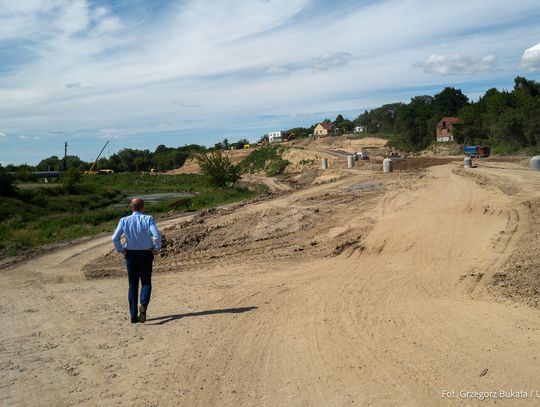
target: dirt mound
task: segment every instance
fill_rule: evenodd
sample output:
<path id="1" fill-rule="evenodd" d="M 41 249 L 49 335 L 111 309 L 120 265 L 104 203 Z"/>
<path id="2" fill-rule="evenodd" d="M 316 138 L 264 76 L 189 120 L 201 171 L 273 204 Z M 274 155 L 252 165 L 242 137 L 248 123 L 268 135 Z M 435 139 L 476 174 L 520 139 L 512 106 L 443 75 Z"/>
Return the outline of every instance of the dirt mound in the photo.
<path id="1" fill-rule="evenodd" d="M 519 301 L 540 309 L 540 257 L 538 253 L 538 248 L 540 248 L 540 199 L 535 200 L 528 200 L 522 203 L 528 209 L 527 224 L 527 231 L 521 236 L 519 244 L 506 263 L 502 271 L 494 274 L 492 283 L 493 285 L 493 290 L 507 298 Z"/>
<path id="2" fill-rule="evenodd" d="M 463 147 L 458 144 L 451 142 L 453 143 L 439 143 L 433 144 L 421 153 L 422 156 L 459 156 L 459 155 L 463 156 Z"/>
<path id="3" fill-rule="evenodd" d="M 428 168 L 429 167 L 447 164 L 457 160 L 454 158 L 428 157 L 418 157 L 410 156 L 402 159 L 393 160 L 392 165 L 394 170 L 408 171 Z"/>
<path id="4" fill-rule="evenodd" d="M 369 151 L 373 157 L 382 156 L 387 152 L 386 144 L 387 140 L 375 137 L 356 138 L 356 136 L 346 135 L 335 137 L 309 138 L 283 143 L 284 146 L 288 147 L 282 155 L 289 163 L 286 169 L 286 173 L 301 173 L 321 166 L 321 159 L 327 158 L 330 166 L 342 168 L 346 167 L 346 163 L 327 150 L 340 150 L 346 153 L 354 153 L 363 150 Z M 170 174 L 201 173 L 196 159 L 191 158 L 186 161 L 182 167 L 168 172 Z M 246 149 L 244 150 L 229 150 L 222 152 L 226 155 L 229 156 L 233 164 L 237 164 L 253 151 L 253 149 Z"/>
<path id="5" fill-rule="evenodd" d="M 350 135 L 342 135 L 344 136 L 329 137 L 331 136 L 325 137 L 311 138 L 299 140 L 292 143 L 292 145 L 296 145 L 314 148 L 325 148 L 340 149 L 351 152 L 361 151 L 361 149 L 382 148 L 386 146 L 388 140 L 376 137 L 372 137 L 368 136 L 360 138 Z"/>
<path id="6" fill-rule="evenodd" d="M 177 174 L 196 173 L 200 173 L 200 169 L 198 163 L 194 157 L 187 159 L 183 166 L 177 169 L 166 172 L 169 174 Z M 222 155 L 228 156 L 233 164 L 237 164 L 253 151 L 253 149 L 237 149 L 235 150 L 228 150 L 222 151 Z"/>
<path id="7" fill-rule="evenodd" d="M 352 218 L 359 208 L 372 205 L 372 201 L 382 193 L 384 189 L 345 189 L 300 197 L 286 207 L 282 207 L 280 194 L 269 195 L 271 200 L 264 199 L 264 205 L 244 205 L 229 209 L 203 211 L 192 219 L 163 230 L 163 248 L 156 259 L 154 268 L 155 272 L 176 272 L 181 270 L 192 269 L 218 261 L 222 264 L 229 263 L 233 264 L 240 259 L 245 262 L 289 258 L 302 259 L 310 258 L 314 259 L 332 256 L 336 248 L 347 242 L 359 242 L 362 235 L 366 234 L 373 224 L 371 220 L 358 217 L 347 225 L 328 231 L 328 222 L 335 218 L 336 226 L 347 211 Z M 94 262 L 84 266 L 84 273 L 87 278 L 99 278 L 123 275 L 123 259 L 112 251 Z M 344 172 L 334 179 L 341 179 L 352 174 Z M 332 181 L 326 178 L 325 184 Z"/>
<path id="8" fill-rule="evenodd" d="M 336 158 L 328 153 L 316 151 L 308 149 L 291 146 L 291 148 L 287 149 L 281 156 L 290 163 L 286 167 L 286 173 L 302 173 L 313 168 L 320 168 L 322 164 L 322 158 L 326 159 L 330 162 L 334 162 Z"/>

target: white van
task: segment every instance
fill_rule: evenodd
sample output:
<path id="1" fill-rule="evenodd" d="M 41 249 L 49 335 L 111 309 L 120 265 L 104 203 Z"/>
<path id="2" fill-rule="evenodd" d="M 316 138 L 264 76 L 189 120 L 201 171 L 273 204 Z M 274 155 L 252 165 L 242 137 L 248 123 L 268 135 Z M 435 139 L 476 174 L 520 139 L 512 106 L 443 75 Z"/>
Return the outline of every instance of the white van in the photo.
<path id="1" fill-rule="evenodd" d="M 368 152 L 364 151 L 359 151 L 361 152 L 357 152 L 356 155 L 358 160 L 369 160 L 369 156 Z"/>

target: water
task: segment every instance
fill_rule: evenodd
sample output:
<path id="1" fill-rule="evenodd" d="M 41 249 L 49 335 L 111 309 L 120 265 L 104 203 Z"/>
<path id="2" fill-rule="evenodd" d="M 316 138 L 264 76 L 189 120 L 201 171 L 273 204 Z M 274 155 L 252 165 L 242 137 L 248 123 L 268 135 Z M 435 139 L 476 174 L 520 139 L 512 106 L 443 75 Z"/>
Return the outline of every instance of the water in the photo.
<path id="1" fill-rule="evenodd" d="M 115 208 L 128 206 L 133 198 L 138 197 L 143 199 L 146 204 L 151 204 L 158 203 L 165 200 L 179 199 L 184 198 L 189 198 L 194 196 L 194 194 L 185 192 L 171 192 L 169 193 L 158 193 L 141 195 L 137 195 L 129 196 L 123 199 L 120 203 L 113 205 Z"/>

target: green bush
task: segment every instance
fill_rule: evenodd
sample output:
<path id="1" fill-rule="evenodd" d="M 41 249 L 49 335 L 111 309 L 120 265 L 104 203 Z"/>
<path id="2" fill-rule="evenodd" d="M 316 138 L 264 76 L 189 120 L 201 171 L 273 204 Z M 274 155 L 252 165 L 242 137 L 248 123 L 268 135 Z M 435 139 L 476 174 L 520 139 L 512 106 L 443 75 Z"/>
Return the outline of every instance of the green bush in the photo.
<path id="1" fill-rule="evenodd" d="M 197 155 L 197 159 L 202 173 L 207 180 L 212 186 L 224 189 L 232 187 L 236 181 L 240 180 L 240 175 L 238 167 L 232 164 L 229 157 L 225 156 L 219 151 L 214 151 L 210 153 Z"/>
<path id="2" fill-rule="evenodd" d="M 112 233 L 120 217 L 130 214 L 128 207 L 116 208 L 110 205 L 118 203 L 128 194 L 146 189 L 152 192 L 193 191 L 197 192 L 189 206 L 174 206 L 178 199 L 147 205 L 146 212 L 153 215 L 161 213 L 179 212 L 237 201 L 255 196 L 255 192 L 234 188 L 213 190 L 203 182 L 204 178 L 200 174 L 163 175 L 130 173 L 101 176 L 83 175 L 76 194 L 70 193 L 62 186 L 15 190 L 13 196 L 3 197 L 0 207 L 0 258 L 17 255 L 31 248 L 60 241 L 70 240 L 103 232 Z"/>
<path id="3" fill-rule="evenodd" d="M 242 161 L 239 165 L 242 172 L 254 173 L 263 171 L 269 176 L 281 174 L 289 163 L 288 161 L 282 158 L 281 153 L 285 151 L 285 147 L 278 145 L 274 145 L 255 150 L 246 157 Z"/>
<path id="4" fill-rule="evenodd" d="M 13 176 L 12 176 L 6 172 L 0 172 L 0 196 L 6 197 L 8 196 L 12 196 L 14 195 L 16 191 L 16 187 L 13 185 L 15 180 L 14 180 Z"/>
<path id="5" fill-rule="evenodd" d="M 62 184 L 66 190 L 70 193 L 76 193 L 80 184 L 82 176 L 81 172 L 76 168 L 71 168 L 62 175 L 61 180 Z"/>

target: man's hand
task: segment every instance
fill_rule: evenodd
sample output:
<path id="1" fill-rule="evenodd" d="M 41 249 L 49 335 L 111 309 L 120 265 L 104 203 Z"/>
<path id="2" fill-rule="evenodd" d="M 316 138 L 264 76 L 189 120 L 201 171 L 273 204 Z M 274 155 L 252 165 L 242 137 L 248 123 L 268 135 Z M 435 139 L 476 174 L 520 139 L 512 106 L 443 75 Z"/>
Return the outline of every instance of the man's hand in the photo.
<path id="1" fill-rule="evenodd" d="M 123 249 L 122 252 L 122 253 L 124 256 L 124 258 L 127 254 L 127 249 Z"/>
<path id="2" fill-rule="evenodd" d="M 159 251 L 157 250 L 152 250 L 152 253 L 155 257 L 157 255 Z"/>

